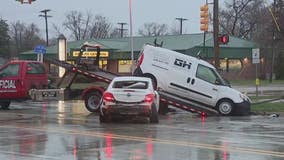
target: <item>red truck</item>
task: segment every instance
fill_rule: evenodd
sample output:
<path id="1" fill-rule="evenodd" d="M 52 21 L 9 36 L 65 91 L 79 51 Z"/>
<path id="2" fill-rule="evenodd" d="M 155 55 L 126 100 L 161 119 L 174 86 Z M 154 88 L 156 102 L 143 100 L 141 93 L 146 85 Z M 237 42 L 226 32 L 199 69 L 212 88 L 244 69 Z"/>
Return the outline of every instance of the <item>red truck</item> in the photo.
<path id="1" fill-rule="evenodd" d="M 4 109 L 9 109 L 9 106 L 12 100 L 25 100 L 30 98 L 29 95 L 29 90 L 32 89 L 43 89 L 48 87 L 48 76 L 45 68 L 43 64 L 43 63 L 37 61 L 17 60 L 13 60 L 8 62 L 0 68 L 0 106 Z"/>

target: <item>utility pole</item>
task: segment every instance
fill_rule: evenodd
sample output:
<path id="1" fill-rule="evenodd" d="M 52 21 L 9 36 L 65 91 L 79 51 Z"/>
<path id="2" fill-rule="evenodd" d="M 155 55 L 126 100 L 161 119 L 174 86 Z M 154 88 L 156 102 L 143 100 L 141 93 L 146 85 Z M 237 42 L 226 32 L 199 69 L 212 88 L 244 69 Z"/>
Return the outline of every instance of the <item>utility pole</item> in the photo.
<path id="1" fill-rule="evenodd" d="M 219 20 L 218 15 L 219 9 L 218 5 L 219 7 L 218 1 L 220 0 L 214 0 L 213 5 L 214 3 L 213 10 L 213 29 L 214 45 L 214 58 L 215 66 L 218 70 L 220 66 L 219 59 L 219 43 L 218 39 L 219 33 Z"/>
<path id="2" fill-rule="evenodd" d="M 127 25 L 127 23 L 121 22 L 120 23 L 116 23 L 118 24 L 122 27 L 119 28 L 120 32 L 120 35 L 122 39 L 123 37 L 124 30 L 125 31 L 128 29 L 124 29 L 124 25 Z"/>
<path id="3" fill-rule="evenodd" d="M 180 21 L 180 35 L 182 35 L 182 31 L 183 21 L 185 21 L 189 19 L 181 18 L 177 18 L 175 19 Z"/>
<path id="4" fill-rule="evenodd" d="M 276 24 L 275 26 L 273 22 L 272 33 L 272 43 L 271 48 L 272 46 L 272 52 L 271 67 L 269 79 L 269 82 L 272 83 L 273 77 L 275 58 L 275 48 L 274 50 L 275 44 L 274 45 L 275 41 L 274 43 L 275 39 L 275 28 Z M 276 9 L 275 10 L 276 4 L 276 0 L 274 0 L 273 5 L 273 10 L 272 12 L 274 13 L 272 13 L 275 17 L 275 13 Z"/>
<path id="5" fill-rule="evenodd" d="M 52 11 L 50 9 L 46 9 L 39 12 L 44 13 L 43 15 L 39 15 L 39 17 L 44 17 L 45 18 L 46 32 L 46 46 L 50 45 L 48 43 L 48 27 L 47 18 L 53 17 L 48 15 L 47 16 L 47 12 Z"/>

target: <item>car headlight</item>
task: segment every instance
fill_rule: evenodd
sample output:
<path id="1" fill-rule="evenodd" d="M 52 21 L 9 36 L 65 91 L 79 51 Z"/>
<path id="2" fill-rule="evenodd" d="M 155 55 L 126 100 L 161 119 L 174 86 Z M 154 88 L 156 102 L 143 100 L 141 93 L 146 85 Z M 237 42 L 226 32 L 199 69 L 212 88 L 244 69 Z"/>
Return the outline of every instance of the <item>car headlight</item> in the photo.
<path id="1" fill-rule="evenodd" d="M 251 102 L 250 98 L 246 95 L 241 93 L 239 95 L 241 99 L 245 100 L 243 101 L 247 101 Z"/>

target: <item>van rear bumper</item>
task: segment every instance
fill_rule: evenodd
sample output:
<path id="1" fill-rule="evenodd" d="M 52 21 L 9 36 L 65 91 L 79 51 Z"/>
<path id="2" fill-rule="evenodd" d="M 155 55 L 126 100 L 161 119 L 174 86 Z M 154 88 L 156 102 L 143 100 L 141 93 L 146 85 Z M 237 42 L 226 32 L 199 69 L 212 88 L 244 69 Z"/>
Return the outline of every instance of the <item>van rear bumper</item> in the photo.
<path id="1" fill-rule="evenodd" d="M 235 115 L 249 115 L 250 113 L 250 107 L 251 105 L 249 101 L 244 101 L 240 103 L 236 103 L 235 105 L 234 112 Z"/>

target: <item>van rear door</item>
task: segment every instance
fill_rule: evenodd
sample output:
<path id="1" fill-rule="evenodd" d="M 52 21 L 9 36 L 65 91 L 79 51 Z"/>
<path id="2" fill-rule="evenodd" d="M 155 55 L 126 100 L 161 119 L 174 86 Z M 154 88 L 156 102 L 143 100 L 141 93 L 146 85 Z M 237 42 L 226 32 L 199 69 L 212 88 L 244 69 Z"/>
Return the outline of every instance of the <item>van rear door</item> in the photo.
<path id="1" fill-rule="evenodd" d="M 23 88 L 21 78 L 21 74 L 20 70 L 22 66 L 21 67 L 21 63 L 16 63 L 10 63 L 1 68 L 0 73 L 0 94 L 1 94 L 0 98 L 3 99 L 13 99 L 22 98 Z"/>

